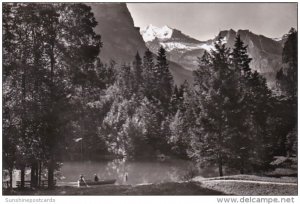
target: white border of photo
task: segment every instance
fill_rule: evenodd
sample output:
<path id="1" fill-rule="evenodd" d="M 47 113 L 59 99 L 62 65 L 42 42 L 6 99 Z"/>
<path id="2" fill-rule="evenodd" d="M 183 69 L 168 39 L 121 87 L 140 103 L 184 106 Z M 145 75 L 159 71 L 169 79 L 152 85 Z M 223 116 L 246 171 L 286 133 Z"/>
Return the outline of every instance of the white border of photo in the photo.
<path id="1" fill-rule="evenodd" d="M 269 204 L 276 203 L 300 203 L 299 194 L 299 184 L 298 187 L 298 196 L 204 196 L 198 195 L 200 196 L 3 196 L 1 192 L 1 203 L 63 203 L 61 204 L 70 203 L 74 204 L 77 203 L 85 203 L 94 204 L 102 203 L 109 204 L 113 203 L 120 204 L 138 204 L 142 203 L 151 204 L 169 203 L 174 204 L 181 204 L 185 203 L 190 204 L 202 204 L 233 203 L 265 203 Z M 107 0 L 100 1 L 94 0 L 82 1 L 84 0 L 52 0 L 48 1 L 42 0 L 3 0 L 0 2 L 93 2 L 97 3 L 106 2 L 144 2 L 142 3 L 151 2 L 174 2 L 179 3 L 177 2 L 188 3 L 183 1 L 166 0 L 162 1 L 156 0 L 149 1 L 129 0 L 125 1 Z M 214 2 L 221 3 L 225 2 L 238 3 L 262 3 L 258 0 L 246 1 L 240 1 L 238 2 L 221 0 L 205 1 L 200 1 L 190 0 L 187 2 L 203 2 L 210 3 Z M 285 1 L 276 1 L 264 0 L 263 3 L 299 3 L 295 0 Z M 1 137 L 0 144 L 2 148 L 2 122 L 1 125 Z M 2 62 L 1 64 L 0 74 L 2 75 Z M 0 161 L 2 169 L 2 155 Z M 1 50 L 1 63 L 2 61 L 2 49 Z M 298 80 L 300 75 L 298 71 Z M 2 86 L 2 77 L 0 79 Z M 2 108 L 2 99 L 0 102 Z M 298 119 L 298 128 L 300 123 Z M 299 14 L 297 17 L 299 22 Z M 298 151 L 299 149 L 299 141 L 298 143 Z M 1 5 L 1 12 L 2 10 L 2 3 Z M 2 14 L 1 16 L 1 23 L 2 21 Z M 2 32 L 2 25 L 1 27 L 1 34 Z M 2 34 L 1 36 L 1 43 L 2 41 Z M 298 53 L 298 60 L 299 58 L 299 51 Z M 298 91 L 299 89 L 299 82 L 298 84 Z M 298 101 L 298 108 L 299 106 L 299 99 Z M 299 115 L 299 108 L 298 110 L 298 117 Z M 1 183 L 1 190 L 2 188 L 2 181 Z M 299 40 L 298 42 L 298 48 L 299 46 Z M 2 42 L 0 47 L 2 48 Z M 2 93 L 2 87 L 0 91 Z M 2 170 L 1 172 L 1 178 L 2 176 Z M 2 113 L 1 118 L 2 120 Z"/>

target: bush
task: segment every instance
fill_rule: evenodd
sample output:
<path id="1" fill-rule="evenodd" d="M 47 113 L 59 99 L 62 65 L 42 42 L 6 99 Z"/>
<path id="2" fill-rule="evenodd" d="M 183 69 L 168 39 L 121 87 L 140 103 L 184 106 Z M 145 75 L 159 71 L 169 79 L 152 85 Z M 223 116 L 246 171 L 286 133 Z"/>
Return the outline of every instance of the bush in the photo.
<path id="1" fill-rule="evenodd" d="M 191 165 L 188 165 L 186 172 L 184 173 L 181 179 L 181 180 L 186 181 L 191 181 L 192 179 L 200 174 L 199 168 L 193 164 L 189 164 Z"/>

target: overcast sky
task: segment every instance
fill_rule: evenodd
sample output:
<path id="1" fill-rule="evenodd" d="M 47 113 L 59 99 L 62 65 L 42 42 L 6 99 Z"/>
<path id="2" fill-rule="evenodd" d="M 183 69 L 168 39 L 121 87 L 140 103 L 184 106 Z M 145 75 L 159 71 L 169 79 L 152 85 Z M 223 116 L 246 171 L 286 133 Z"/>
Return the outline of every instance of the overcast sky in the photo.
<path id="1" fill-rule="evenodd" d="M 220 30 L 230 29 L 231 28 L 235 30 L 242 29 L 248 29 L 257 34 L 261 34 L 271 38 L 280 37 L 288 32 L 291 27 L 297 28 L 297 3 L 127 3 L 127 5 L 135 22 L 135 26 L 141 27 L 145 27 L 150 24 L 160 27 L 164 25 L 179 29 L 184 33 L 201 40 L 205 40 L 210 39 L 216 36 Z"/>

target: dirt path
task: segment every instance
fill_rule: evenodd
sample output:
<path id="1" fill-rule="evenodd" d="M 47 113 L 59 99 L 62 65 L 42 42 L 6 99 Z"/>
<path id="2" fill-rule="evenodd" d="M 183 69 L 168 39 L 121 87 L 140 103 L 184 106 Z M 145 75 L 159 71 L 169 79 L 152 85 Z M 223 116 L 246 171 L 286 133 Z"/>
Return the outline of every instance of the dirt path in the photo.
<path id="1" fill-rule="evenodd" d="M 298 189 L 297 178 L 292 179 L 290 178 L 286 178 L 282 179 L 278 178 L 274 178 L 243 175 L 241 176 L 234 176 L 211 178 L 196 178 L 193 180 L 199 182 L 199 185 L 206 188 L 223 192 L 226 194 L 241 195 L 245 196 L 248 195 L 252 196 L 265 195 L 282 195 L 280 196 L 289 195 L 298 195 Z"/>
<path id="2" fill-rule="evenodd" d="M 293 183 L 279 182 L 274 182 L 262 181 L 258 181 L 242 180 L 237 180 L 231 179 L 233 180 L 227 179 L 225 180 L 213 180 L 201 181 L 204 182 L 216 181 L 223 182 L 230 182 L 243 183 L 247 183 L 262 184 L 269 184 L 278 185 L 282 185 L 287 186 L 285 185 L 297 186 L 297 183 Z"/>

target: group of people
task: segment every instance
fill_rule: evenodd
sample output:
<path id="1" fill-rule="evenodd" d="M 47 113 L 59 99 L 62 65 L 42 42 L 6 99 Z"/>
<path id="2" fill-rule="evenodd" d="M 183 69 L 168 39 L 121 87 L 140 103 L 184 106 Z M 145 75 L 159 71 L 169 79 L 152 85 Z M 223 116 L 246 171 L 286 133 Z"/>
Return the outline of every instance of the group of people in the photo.
<path id="1" fill-rule="evenodd" d="M 89 186 L 85 179 L 84 178 L 83 174 L 81 174 L 79 179 L 78 182 L 78 187 L 84 186 L 88 187 Z M 127 183 L 128 179 L 128 174 L 129 173 L 125 172 L 124 177 L 124 183 Z M 97 182 L 99 182 L 100 181 L 98 176 L 96 175 L 98 174 L 94 174 L 94 180 L 92 181 Z"/>
<path id="2" fill-rule="evenodd" d="M 81 174 L 79 179 L 78 182 L 78 187 L 83 186 L 88 186 L 88 185 L 85 180 L 83 175 Z M 98 182 L 99 180 L 99 176 L 98 178 L 97 174 L 94 174 L 94 182 Z"/>

